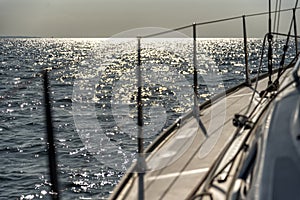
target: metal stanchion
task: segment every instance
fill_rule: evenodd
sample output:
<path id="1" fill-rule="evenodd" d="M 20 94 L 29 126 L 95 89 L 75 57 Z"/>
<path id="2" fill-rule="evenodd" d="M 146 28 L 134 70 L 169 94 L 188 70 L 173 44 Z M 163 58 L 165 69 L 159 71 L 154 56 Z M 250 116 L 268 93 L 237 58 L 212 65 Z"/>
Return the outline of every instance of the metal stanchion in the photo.
<path id="1" fill-rule="evenodd" d="M 298 43 L 297 30 L 296 15 L 296 9 L 293 9 L 293 13 L 294 23 L 294 28 L 295 42 L 296 56 L 298 53 Z"/>
<path id="2" fill-rule="evenodd" d="M 142 38 L 138 37 L 138 55 L 137 76 L 137 84 L 138 88 L 137 99 L 138 118 L 137 116 L 138 134 L 138 139 L 137 137 L 138 145 L 138 155 L 137 162 L 138 182 L 138 199 L 140 200 L 144 200 L 144 176 L 146 168 L 145 158 L 144 154 L 143 137 L 143 114 L 142 93 L 142 84 L 141 63 L 141 42 L 140 44 L 141 39 Z"/>
<path id="3" fill-rule="evenodd" d="M 198 123 L 200 127 L 203 132 L 204 135 L 207 136 L 207 132 L 206 129 L 200 119 L 199 107 L 198 102 L 198 83 L 197 66 L 197 58 L 196 56 L 197 52 L 196 29 L 196 23 L 193 23 L 193 71 L 194 77 L 193 75 L 194 81 L 193 80 L 194 98 L 194 106 L 193 110 L 194 116 L 198 122 Z"/>
<path id="4" fill-rule="evenodd" d="M 47 141 L 48 147 L 47 145 L 48 155 L 49 165 L 50 177 L 52 194 L 51 195 L 53 200 L 59 200 L 58 180 L 57 175 L 57 167 L 55 151 L 54 136 L 51 110 L 49 84 L 48 77 L 48 73 L 46 69 L 43 74 L 44 84 L 44 98 L 46 119 L 47 129 Z"/>
<path id="5" fill-rule="evenodd" d="M 246 83 L 247 85 L 251 85 L 251 82 L 249 77 L 249 73 L 248 58 L 247 37 L 246 26 L 246 22 L 245 15 L 243 15 L 243 30 L 244 42 L 244 46 L 245 62 L 245 67 L 246 79 Z"/>

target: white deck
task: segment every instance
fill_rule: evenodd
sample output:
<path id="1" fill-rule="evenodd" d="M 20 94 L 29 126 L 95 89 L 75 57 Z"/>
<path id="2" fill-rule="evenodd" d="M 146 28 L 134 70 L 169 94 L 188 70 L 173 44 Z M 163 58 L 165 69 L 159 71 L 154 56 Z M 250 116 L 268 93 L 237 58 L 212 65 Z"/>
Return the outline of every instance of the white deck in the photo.
<path id="1" fill-rule="evenodd" d="M 232 123 L 233 116 L 237 113 L 242 114 L 246 112 L 253 90 L 247 86 L 234 92 L 215 103 L 210 107 L 200 111 L 201 115 L 201 119 L 207 130 L 209 137 L 206 138 L 198 127 L 195 119 L 191 118 L 183 125 L 169 136 L 164 143 L 160 146 L 148 157 L 147 162 L 148 167 L 152 169 L 145 174 L 145 200 L 151 200 L 162 199 L 166 200 L 181 199 L 185 199 L 191 193 L 207 171 L 236 130 Z M 137 199 L 138 194 L 137 189 L 137 174 L 135 174 L 131 180 L 122 191 L 117 199 L 129 199 L 127 200 Z M 258 91 L 262 91 L 266 88 L 268 79 L 266 78 L 259 82 Z M 239 146 L 238 144 L 241 140 L 238 138 L 235 145 L 232 146 L 232 151 Z M 230 153 L 225 156 L 230 158 Z M 253 108 L 256 101 L 254 101 Z"/>

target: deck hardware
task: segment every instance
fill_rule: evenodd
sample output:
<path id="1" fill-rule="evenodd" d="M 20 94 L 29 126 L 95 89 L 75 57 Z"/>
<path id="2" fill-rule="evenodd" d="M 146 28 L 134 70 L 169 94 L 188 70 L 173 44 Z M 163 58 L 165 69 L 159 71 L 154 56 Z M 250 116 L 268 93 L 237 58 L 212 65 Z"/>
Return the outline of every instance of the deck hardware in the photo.
<path id="1" fill-rule="evenodd" d="M 201 192 L 203 193 L 194 196 L 189 200 L 202 199 L 203 197 L 207 197 L 207 196 L 211 199 L 209 200 L 213 200 L 212 194 L 208 192 Z"/>
<path id="2" fill-rule="evenodd" d="M 239 114 L 235 114 L 234 118 L 233 119 L 233 125 L 236 127 L 242 128 L 243 126 L 245 129 L 249 129 L 252 128 L 253 124 L 253 122 L 249 121 L 248 117 L 244 115 Z"/>
<path id="3" fill-rule="evenodd" d="M 225 153 L 229 148 L 232 142 L 229 142 L 229 144 L 225 146 L 224 150 L 218 158 L 213 164 L 209 172 L 205 175 L 206 179 L 204 179 L 200 182 L 197 185 L 189 195 L 187 199 L 202 199 L 202 197 L 207 198 L 213 199 L 212 194 L 208 192 L 213 180 L 217 177 L 212 174 L 218 170 L 217 165 L 222 161 L 222 157 L 224 157 Z M 197 74 L 196 45 L 197 47 L 196 38 L 196 27 L 199 26 L 216 23 L 233 20 L 240 19 L 244 16 L 235 17 L 199 23 L 193 23 L 195 24 L 179 27 L 174 29 L 151 34 L 142 36 L 140 38 L 147 38 L 154 37 L 165 34 L 193 27 L 194 49 L 194 83 L 193 88 L 196 95 L 198 92 Z M 253 122 L 249 121 L 249 120 L 255 112 L 259 106 L 264 100 L 262 97 L 249 116 L 236 114 L 235 118 L 233 119 L 233 123 L 236 124 L 237 128 L 233 137 L 230 141 L 234 141 L 235 139 L 239 137 L 241 131 L 253 127 Z M 271 11 L 271 6 L 270 8 L 270 12 L 266 12 L 260 13 L 255 14 L 245 15 L 245 18 L 263 15 L 280 12 L 285 12 L 293 9 L 287 9 Z M 265 46 L 265 41 L 268 40 L 272 45 L 273 35 L 284 35 L 280 33 L 274 33 L 270 31 L 266 35 L 264 39 L 263 46 L 263 50 Z M 175 130 L 184 121 L 181 117 L 180 121 L 176 122 L 171 128 L 166 130 Z M 265 90 L 262 96 L 265 98 L 271 98 L 268 94 L 269 91 Z M 119 190 L 114 194 L 112 199 L 117 199 L 117 198 L 121 191 Z M 239 149 L 239 153 L 247 150 L 247 146 L 243 146 Z M 123 182 L 121 186 L 122 190 L 128 182 L 129 178 L 126 178 L 126 181 Z M 199 109 L 194 109 L 194 113 L 190 113 L 192 114 L 199 113 Z M 245 143 L 249 137 L 247 134 L 243 142 Z M 250 104 L 248 109 L 246 113 L 250 112 L 251 104 Z M 259 74 L 260 70 L 258 70 L 257 83 L 259 79 Z M 277 93 L 273 93 L 275 96 L 279 94 L 282 89 Z M 295 79 L 300 80 L 297 73 Z M 234 161 L 233 159 L 226 165 L 228 165 Z M 149 149 L 153 149 L 158 146 L 154 146 Z M 269 52 L 272 57 L 272 53 L 270 50 Z M 273 64 L 272 63 L 269 59 L 269 64 Z M 157 141 L 155 145 L 160 144 Z M 271 87 L 274 83 L 270 84 L 270 88 Z M 169 137 L 169 133 L 165 135 Z M 160 143 L 163 139 L 159 139 Z M 300 36 L 295 35 L 296 38 Z M 262 52 L 262 59 L 264 55 Z M 195 101 L 199 99 L 194 98 Z M 238 153 L 234 156 L 237 157 Z M 145 150 L 149 153 L 150 151 Z M 255 87 L 255 91 L 257 87 Z M 252 96 L 254 97 L 254 93 Z M 139 54 L 140 57 L 140 51 Z M 219 171 L 222 172 L 222 170 Z M 204 187 L 201 186 L 204 185 Z"/>
<path id="4" fill-rule="evenodd" d="M 300 67 L 300 55 L 299 53 L 297 60 L 297 61 L 294 68 L 292 73 L 294 78 L 294 82 L 295 81 L 297 86 L 299 86 L 300 84 L 299 76 L 298 75 L 298 71 Z"/>

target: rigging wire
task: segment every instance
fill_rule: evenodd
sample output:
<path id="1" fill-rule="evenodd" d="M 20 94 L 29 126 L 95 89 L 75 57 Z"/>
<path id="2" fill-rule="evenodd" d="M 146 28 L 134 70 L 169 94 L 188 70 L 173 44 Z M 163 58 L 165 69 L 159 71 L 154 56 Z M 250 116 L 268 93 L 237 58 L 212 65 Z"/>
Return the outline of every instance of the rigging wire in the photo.
<path id="1" fill-rule="evenodd" d="M 235 158 L 240 154 L 244 147 L 244 145 L 241 145 L 239 149 L 230 161 L 226 163 L 225 164 L 221 169 L 221 170 L 217 172 L 218 167 L 223 159 L 226 153 L 231 145 L 238 136 L 244 129 L 243 127 L 238 127 L 233 135 L 233 136 L 224 148 L 213 164 L 208 172 L 199 184 L 194 189 L 190 194 L 187 199 L 192 200 L 198 197 L 206 196 L 204 195 L 208 195 L 212 194 L 208 192 L 209 186 L 210 188 L 213 183 L 214 179 L 220 174 L 222 173 L 222 170 L 226 169 L 226 168 L 230 163 L 234 161 L 234 157 Z M 266 110 L 274 99 L 286 89 L 291 86 L 295 83 L 295 80 L 292 80 L 282 88 L 274 95 L 271 97 L 270 101 L 267 102 L 267 104 L 259 115 L 257 119 L 252 128 L 253 129 L 257 124 L 260 118 L 262 117 Z M 243 140 L 242 144 L 245 144 L 248 140 L 250 136 L 251 131 L 249 131 L 249 132 Z M 205 184 L 203 187 L 204 192 L 199 195 L 197 192 L 201 187 L 204 183 Z M 256 110 L 258 107 L 258 105 L 260 105 L 267 92 L 266 91 L 258 104 L 255 108 Z M 290 65 L 292 65 L 297 59 L 299 55 L 299 53 L 293 60 Z M 251 117 L 254 112 L 255 111 L 253 111 L 250 116 Z"/>
<path id="2" fill-rule="evenodd" d="M 286 44 L 284 45 L 282 57 L 280 63 L 279 69 L 278 72 L 277 78 L 278 80 L 281 74 L 281 70 L 283 69 L 286 55 L 286 53 L 288 49 L 289 40 L 291 35 L 291 32 L 294 22 L 295 19 L 293 15 L 287 35 Z M 295 9 L 297 8 L 298 4 L 298 0 L 296 0 L 296 2 L 294 8 Z M 277 81 L 275 83 L 278 87 L 278 81 Z"/>
<path id="3" fill-rule="evenodd" d="M 277 32 L 278 34 L 279 29 L 281 12 L 280 13 L 281 7 L 281 0 L 276 0 L 276 3 L 275 14 L 273 28 L 273 32 Z M 278 37 L 278 35 L 276 35 L 276 40 Z"/>
<path id="4" fill-rule="evenodd" d="M 277 9 L 278 11 L 278 0 L 276 0 L 276 5 L 275 9 L 276 13 L 275 11 L 274 21 L 273 28 L 273 32 L 275 32 L 275 28 L 277 27 L 275 27 L 277 23 L 276 24 L 278 14 Z"/>
<path id="5" fill-rule="evenodd" d="M 266 95 L 272 86 L 273 85 L 269 85 L 267 88 L 267 89 L 262 92 L 260 100 L 255 107 L 251 112 L 249 116 L 247 117 L 250 118 L 251 118 L 255 112 L 256 110 L 259 106 Z M 281 70 L 281 76 L 285 71 L 285 70 L 289 68 L 294 64 L 295 64 L 296 59 L 297 60 L 299 53 L 290 63 L 290 64 L 286 66 L 283 70 L 282 72 Z M 278 82 L 280 77 L 279 78 L 277 77 L 274 82 Z"/>
<path id="6" fill-rule="evenodd" d="M 255 85 L 251 98 L 250 102 L 246 111 L 245 114 L 246 115 L 249 111 L 253 102 L 255 94 L 257 90 L 259 77 L 260 76 L 260 72 L 262 68 L 263 58 L 265 48 L 266 40 L 266 39 L 268 35 L 268 34 L 269 33 L 265 34 L 263 42 L 263 45 L 261 54 L 260 63 L 258 68 L 258 72 L 256 78 Z"/>
<path id="7" fill-rule="evenodd" d="M 271 6 L 271 0 L 269 0 L 269 11 L 268 28 L 268 68 L 269 78 L 268 85 L 271 85 L 272 83 L 271 77 L 272 75 L 272 68 L 273 68 L 272 64 L 273 60 L 272 61 L 273 54 L 272 56 L 273 52 L 273 47 L 272 49 L 273 43 L 273 35 L 270 33 L 272 32 L 271 29 L 271 22 L 272 18 L 271 15 L 272 11 Z"/>
<path id="8" fill-rule="evenodd" d="M 278 33 L 279 32 L 280 20 L 281 12 L 278 12 L 277 25 L 276 33 L 277 32 Z M 281 8 L 281 0 L 279 0 L 279 11 Z"/>
<path id="9" fill-rule="evenodd" d="M 202 184 L 206 184 L 204 186 L 204 192 L 205 194 L 209 194 L 208 189 L 212 183 L 213 181 L 217 176 L 213 176 L 214 173 L 217 169 L 216 165 L 220 164 L 221 160 L 224 155 L 224 151 L 222 151 L 220 155 L 216 161 L 212 166 L 210 171 L 207 173 L 205 178 L 200 183 L 197 187 L 197 190 L 194 190 L 190 199 L 194 199 L 197 195 L 195 195 L 196 191 L 200 188 Z M 269 33 L 266 34 L 264 38 L 263 47 L 262 51 L 260 64 L 259 68 L 259 72 L 262 65 L 263 56 L 264 52 L 264 48 L 267 36 L 268 38 L 269 45 L 268 60 L 268 68 L 270 65 L 271 58 L 271 53 L 272 49 L 270 49 L 272 36 L 271 35 L 271 1 L 269 1 Z M 248 119 L 252 117 L 258 107 L 262 102 L 262 101 L 267 94 L 270 88 L 273 87 L 273 84 L 268 84 L 268 88 L 264 91 L 259 102 L 252 111 L 248 118 Z M 287 85 L 275 94 L 268 103 L 268 106 L 273 99 L 285 89 L 294 83 L 294 81 L 293 81 Z M 248 113 L 252 104 L 255 92 L 257 88 L 258 79 L 257 75 L 255 89 L 252 95 L 251 100 L 246 113 Z M 234 141 L 235 139 L 236 134 L 243 130 L 241 127 L 238 127 L 231 141 Z M 272 74 L 269 69 L 269 79 L 271 75 Z M 227 149 L 228 145 L 224 148 L 226 153 Z M 297 1 L 295 7 L 296 9 L 298 2 L 298 0 Z M 278 74 L 281 74 L 281 71 L 279 69 Z M 280 76 L 278 76 L 276 80 L 277 82 Z M 277 19 L 277 24 L 279 20 L 280 19 Z M 275 25 L 273 28 L 275 29 Z M 289 34 L 287 35 L 290 35 L 290 31 Z"/>
<path id="10" fill-rule="evenodd" d="M 211 23 L 213 23 L 230 20 L 236 19 L 238 18 L 230 18 L 228 19 L 224 19 L 213 21 L 214 22 L 199 23 L 196 25 L 203 25 Z M 261 63 L 259 67 L 257 77 L 256 79 L 255 90 L 253 91 L 256 91 L 258 82 L 258 78 L 261 70 L 262 64 L 263 54 L 261 57 Z M 21 83 L 20 86 L 12 89 L 12 93 L 10 94 L 14 94 L 15 92 L 19 92 L 24 84 Z M 33 82 L 30 81 L 39 78 L 39 76 L 37 76 L 27 81 L 28 84 L 32 84 L 35 82 L 31 81 Z M 254 92 L 252 96 L 250 104 L 247 110 L 248 111 L 249 111 L 252 103 L 253 103 L 254 95 L 255 92 Z M 266 36 L 267 38 L 268 34 L 267 34 L 264 39 L 264 43 L 262 52 L 264 52 Z M 280 13 L 279 11 L 277 19 L 277 23 L 279 24 L 280 15 Z M 2 99 L 8 97 L 8 95 L 7 95 L 3 97 L 0 97 L 0 102 L 1 100 Z M 261 14 L 254 14 L 252 15 L 248 15 L 249 17 L 252 16 L 256 16 Z M 192 26 L 181 27 L 180 29 L 191 27 Z M 280 0 L 279 5 L 280 7 L 281 5 L 281 0 Z M 279 25 L 278 24 L 277 29 L 278 30 Z M 296 6 L 297 8 L 298 0 Z M 277 13 L 276 10 L 275 13 Z M 280 10 L 280 8 L 278 9 Z M 239 18 L 241 17 L 237 17 Z M 274 23 L 275 25 L 275 22 Z"/>
<path id="11" fill-rule="evenodd" d="M 208 25 L 210 24 L 223 22 L 227 21 L 236 20 L 244 17 L 243 16 L 247 17 L 245 18 L 252 17 L 261 16 L 263 15 L 272 14 L 276 12 L 285 12 L 293 10 L 295 8 L 287 8 L 289 9 L 284 9 L 276 11 L 266 12 L 255 13 L 246 15 L 230 17 L 228 18 L 223 18 L 215 20 L 210 21 L 200 22 L 196 23 L 196 26 Z M 142 38 L 146 38 L 155 37 L 161 35 L 162 35 L 173 32 L 174 31 L 178 31 L 192 27 L 194 25 L 190 24 L 192 25 L 181 26 L 181 27 L 174 28 L 170 30 L 154 33 L 148 35 L 144 35 L 140 37 Z M 300 9 L 300 7 L 296 7 L 296 9 Z"/>

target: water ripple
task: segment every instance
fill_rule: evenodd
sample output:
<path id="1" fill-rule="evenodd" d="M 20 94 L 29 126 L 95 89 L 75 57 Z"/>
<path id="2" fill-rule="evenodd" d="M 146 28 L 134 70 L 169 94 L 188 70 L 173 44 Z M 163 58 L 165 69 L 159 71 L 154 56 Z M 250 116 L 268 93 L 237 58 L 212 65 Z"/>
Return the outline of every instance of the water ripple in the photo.
<path id="1" fill-rule="evenodd" d="M 104 40 L 68 39 L 17 39 L 1 38 L 0 43 L 0 153 L 1 160 L 0 173 L 0 199 L 49 199 L 49 176 L 48 176 L 44 111 L 43 104 L 43 90 L 40 70 L 45 68 L 52 69 L 50 73 L 51 92 L 58 159 L 60 187 L 64 199 L 97 199 L 107 197 L 124 173 L 105 165 L 106 161 L 95 159 L 100 155 L 119 165 L 129 166 L 136 152 L 136 138 L 132 133 L 136 133 L 136 128 L 131 121 L 136 119 L 136 94 L 134 88 L 135 79 L 131 78 L 135 71 L 137 53 L 135 43 L 106 45 Z M 168 120 L 159 128 L 149 129 L 146 141 L 146 145 L 150 144 L 160 131 L 171 123 L 191 106 L 192 100 L 192 94 L 184 94 L 185 101 L 180 100 L 178 91 L 179 87 L 191 88 L 193 81 L 193 71 L 191 51 L 192 47 L 192 41 L 188 39 L 147 41 L 143 43 L 142 62 L 153 68 L 144 68 L 142 73 L 153 73 L 159 76 L 169 73 L 174 69 L 187 81 L 177 81 L 173 78 L 163 77 L 162 81 L 171 83 L 172 87 L 156 84 L 146 84 L 143 92 L 145 125 L 159 123 L 154 113 L 158 112 Z M 198 41 L 199 88 L 200 100 L 204 101 L 222 89 L 230 87 L 244 80 L 245 76 L 243 67 L 244 63 L 243 44 L 243 39 L 204 39 Z M 89 152 L 82 142 L 76 130 L 73 118 L 72 103 L 83 99 L 72 99 L 74 81 L 97 77 L 93 100 L 97 114 L 97 119 L 109 140 L 117 145 L 109 149 L 101 149 L 97 152 Z M 249 39 L 249 58 L 251 77 L 257 73 L 262 39 Z M 116 107 L 120 110 L 119 117 L 128 117 L 129 121 L 125 121 L 122 128 L 116 121 L 111 110 L 119 105 L 113 98 L 127 103 L 126 107 Z M 94 74 L 82 73 L 82 69 L 89 71 L 87 64 L 99 65 L 99 60 L 103 61 Z M 112 91 L 116 84 L 122 81 L 128 84 L 116 91 Z M 275 43 L 275 52 L 281 52 L 283 40 Z M 208 76 L 211 72 L 218 74 L 219 80 L 214 80 Z M 281 57 L 275 56 L 274 61 L 276 67 Z M 130 156 L 125 154 L 124 150 L 131 152 Z M 97 78 L 101 71 L 103 76 Z M 265 65 L 262 71 L 267 71 Z M 144 79 L 151 80 L 152 76 Z"/>

